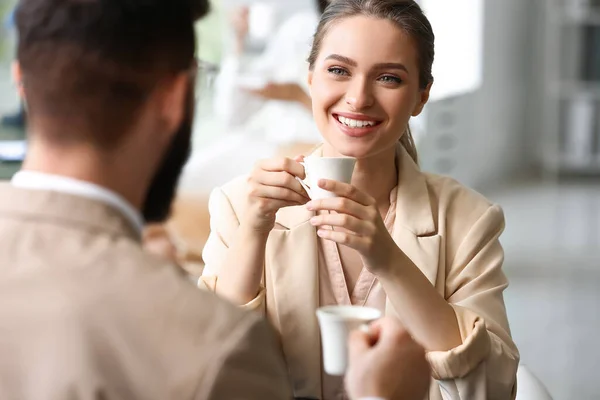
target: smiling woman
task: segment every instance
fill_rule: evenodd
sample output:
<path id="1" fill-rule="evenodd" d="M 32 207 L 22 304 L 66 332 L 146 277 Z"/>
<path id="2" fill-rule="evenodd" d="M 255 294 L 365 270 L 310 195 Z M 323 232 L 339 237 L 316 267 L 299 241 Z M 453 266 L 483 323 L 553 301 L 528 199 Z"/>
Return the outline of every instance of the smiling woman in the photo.
<path id="1" fill-rule="evenodd" d="M 326 399 L 343 398 L 343 380 L 323 373 L 315 308 L 332 305 L 365 305 L 399 318 L 411 335 L 429 351 L 428 356 L 432 369 L 430 399 L 462 399 L 508 399 L 514 397 L 518 352 L 511 338 L 502 294 L 508 283 L 502 271 L 503 252 L 498 239 L 505 225 L 501 208 L 453 180 L 421 172 L 408 126 L 410 119 L 422 113 L 433 83 L 434 37 L 431 25 L 416 2 L 405 0 L 333 0 L 323 15 L 313 42 L 308 78 L 314 118 L 324 141 L 314 157 L 355 157 L 356 165 L 350 185 L 323 179 L 318 185 L 338 197 L 311 201 L 296 178 L 306 178 L 302 158 L 290 159 L 278 158 L 259 162 L 251 174 L 215 190 L 210 201 L 212 234 L 204 251 L 205 268 L 204 284 L 242 307 L 264 311 L 281 335 L 282 348 L 297 396 Z"/>
<path id="2" fill-rule="evenodd" d="M 336 22 L 344 19 L 363 15 L 358 9 L 360 2 L 336 2 L 329 13 L 324 14 L 317 31 L 311 53 L 308 59 L 311 71 L 309 80 L 312 80 L 320 55 L 326 57 L 321 61 L 327 64 L 327 72 L 335 75 L 342 80 L 353 72 L 371 76 L 391 89 L 415 82 L 421 90 L 419 102 L 413 109 L 410 115 L 399 114 L 399 124 L 405 128 L 394 130 L 402 134 L 399 139 L 414 161 L 418 162 L 417 152 L 408 122 L 409 117 L 419 115 L 428 99 L 433 80 L 432 67 L 434 56 L 434 34 L 428 21 L 418 6 L 413 2 L 405 2 L 392 10 L 384 1 L 366 2 L 370 14 L 378 19 L 376 24 L 366 20 L 355 23 L 357 29 L 366 32 L 374 28 L 374 33 L 380 30 L 387 30 L 390 34 L 384 36 L 390 41 L 376 42 L 377 48 L 383 50 L 383 56 L 388 56 L 391 49 L 403 49 L 405 54 L 400 54 L 397 62 L 381 62 L 369 65 L 370 71 L 358 71 L 359 62 L 346 55 L 330 54 L 322 49 L 326 36 L 328 43 L 336 41 L 340 49 L 346 47 L 348 54 L 357 53 L 361 55 L 374 56 L 366 48 L 356 49 L 357 40 L 348 40 L 340 35 L 341 30 L 336 29 Z M 415 65 L 406 65 L 406 60 L 416 60 Z M 364 43 L 369 49 L 374 50 L 371 43 Z M 319 122 L 318 113 L 314 109 L 317 122 Z M 348 48 L 349 42 L 354 48 Z M 335 62 L 341 65 L 336 66 Z M 355 114 L 354 118 L 359 119 Z M 323 134 L 323 129 L 319 127 Z"/>

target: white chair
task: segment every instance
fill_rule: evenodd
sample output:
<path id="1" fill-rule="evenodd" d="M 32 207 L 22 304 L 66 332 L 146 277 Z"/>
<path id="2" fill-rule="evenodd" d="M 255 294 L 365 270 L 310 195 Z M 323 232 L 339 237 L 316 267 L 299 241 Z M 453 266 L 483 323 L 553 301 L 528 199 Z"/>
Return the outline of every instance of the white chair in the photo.
<path id="1" fill-rule="evenodd" d="M 525 366 L 520 365 L 517 374 L 517 393 L 516 400 L 552 400 L 552 397 L 542 382 Z"/>

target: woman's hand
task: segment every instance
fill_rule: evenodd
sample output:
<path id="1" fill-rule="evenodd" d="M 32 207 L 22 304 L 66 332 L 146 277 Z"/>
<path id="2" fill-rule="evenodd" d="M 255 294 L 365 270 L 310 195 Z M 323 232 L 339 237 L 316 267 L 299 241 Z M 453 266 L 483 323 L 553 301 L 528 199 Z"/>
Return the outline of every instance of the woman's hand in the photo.
<path id="1" fill-rule="evenodd" d="M 254 232 L 267 234 L 274 228 L 276 212 L 280 209 L 285 207 L 303 205 L 310 200 L 307 193 L 296 178 L 305 179 L 305 169 L 300 163 L 302 156 L 294 160 L 287 158 L 278 158 L 259 161 L 248 179 L 248 202 L 243 224 Z"/>
<path id="2" fill-rule="evenodd" d="M 320 237 L 357 250 L 360 254 L 366 267 L 374 274 L 385 273 L 393 265 L 394 261 L 399 254 L 400 250 L 387 230 L 377 207 L 375 199 L 348 184 L 330 180 L 322 180 L 318 183 L 321 188 L 336 194 L 338 198 L 324 199 L 312 201 L 307 204 L 308 209 L 316 212 L 321 211 L 330 211 L 334 213 L 317 215 L 311 219 L 311 224 L 317 227 L 317 233 Z"/>

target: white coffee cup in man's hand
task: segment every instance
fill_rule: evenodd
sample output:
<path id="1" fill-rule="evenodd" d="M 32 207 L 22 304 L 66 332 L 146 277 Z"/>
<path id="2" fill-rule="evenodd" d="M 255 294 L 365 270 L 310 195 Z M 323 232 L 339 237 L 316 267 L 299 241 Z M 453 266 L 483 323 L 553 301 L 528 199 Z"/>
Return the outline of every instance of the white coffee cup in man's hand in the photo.
<path id="1" fill-rule="evenodd" d="M 349 366 L 345 379 L 345 387 L 350 398 L 355 399 L 421 399 L 425 397 L 431 378 L 430 367 L 427 361 L 423 347 L 416 343 L 398 320 L 390 317 L 386 317 L 373 322 L 368 333 L 357 330 L 351 333 L 349 341 Z"/>
<path id="2" fill-rule="evenodd" d="M 320 326 L 324 368 L 327 374 L 335 376 L 339 376 L 344 375 L 348 366 L 348 339 L 351 332 L 355 330 L 368 328 L 368 324 L 380 318 L 383 314 L 378 310 L 373 308 L 356 306 L 330 306 L 319 308 L 316 313 Z"/>

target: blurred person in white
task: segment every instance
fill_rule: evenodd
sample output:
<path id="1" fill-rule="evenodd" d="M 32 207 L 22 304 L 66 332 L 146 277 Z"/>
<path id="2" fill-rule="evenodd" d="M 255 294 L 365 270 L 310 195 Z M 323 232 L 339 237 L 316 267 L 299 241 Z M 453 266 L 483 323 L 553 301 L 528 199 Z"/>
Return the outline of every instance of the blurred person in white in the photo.
<path id="1" fill-rule="evenodd" d="M 417 3 L 409 0 L 332 0 L 320 21 L 309 60 L 309 82 L 314 117 L 324 140 L 314 157 L 353 157 L 357 159 L 351 185 L 323 179 L 318 186 L 335 194 L 336 198 L 312 201 L 297 179 L 306 179 L 302 159 L 276 158 L 259 161 L 251 173 L 214 190 L 210 199 L 211 235 L 204 249 L 205 271 L 200 283 L 244 308 L 262 311 L 277 329 L 296 394 L 328 400 L 344 398 L 343 380 L 327 375 L 322 368 L 318 324 L 314 315 L 317 307 L 335 305 L 364 305 L 376 308 L 388 315 L 397 316 L 416 341 L 425 347 L 432 370 L 429 400 L 514 399 L 519 353 L 511 337 L 503 296 L 508 283 L 502 269 L 504 255 L 499 239 L 505 224 L 502 208 L 450 178 L 421 172 L 409 125 L 410 118 L 420 114 L 428 100 L 433 81 L 434 31 Z"/>
<path id="2" fill-rule="evenodd" d="M 234 30 L 234 44 L 232 54 L 226 56 L 221 65 L 221 71 L 216 81 L 215 90 L 215 112 L 231 128 L 240 127 L 249 134 L 257 132 L 269 142 L 286 147 L 294 146 L 309 149 L 319 142 L 320 137 L 311 112 L 312 108 L 306 77 L 308 67 L 307 60 L 313 35 L 320 16 L 326 7 L 329 0 L 318 0 L 315 5 L 317 9 L 296 13 L 286 20 L 281 25 L 268 39 L 265 50 L 255 58 L 249 60 L 245 57 L 249 27 L 250 6 L 243 6 L 234 10 L 231 20 Z"/>
<path id="3" fill-rule="evenodd" d="M 146 0 L 142 2 L 117 0 L 21 0 L 17 15 L 19 39 L 15 78 L 30 109 L 29 151 L 22 169 L 11 182 L 0 186 L 0 398 L 24 400 L 155 399 L 291 399 L 290 385 L 278 347 L 264 319 L 254 313 L 246 313 L 191 284 L 177 267 L 143 252 L 140 242 L 142 224 L 162 221 L 168 215 L 178 178 L 189 153 L 194 104 L 195 48 L 193 21 L 207 12 L 206 0 Z M 387 399 L 421 399 L 428 370 L 423 351 L 393 319 L 374 324 L 371 336 L 356 335 L 351 347 L 353 379 L 349 387 L 356 399 L 377 396 Z M 390 379 L 387 369 L 403 370 L 402 378 Z"/>

